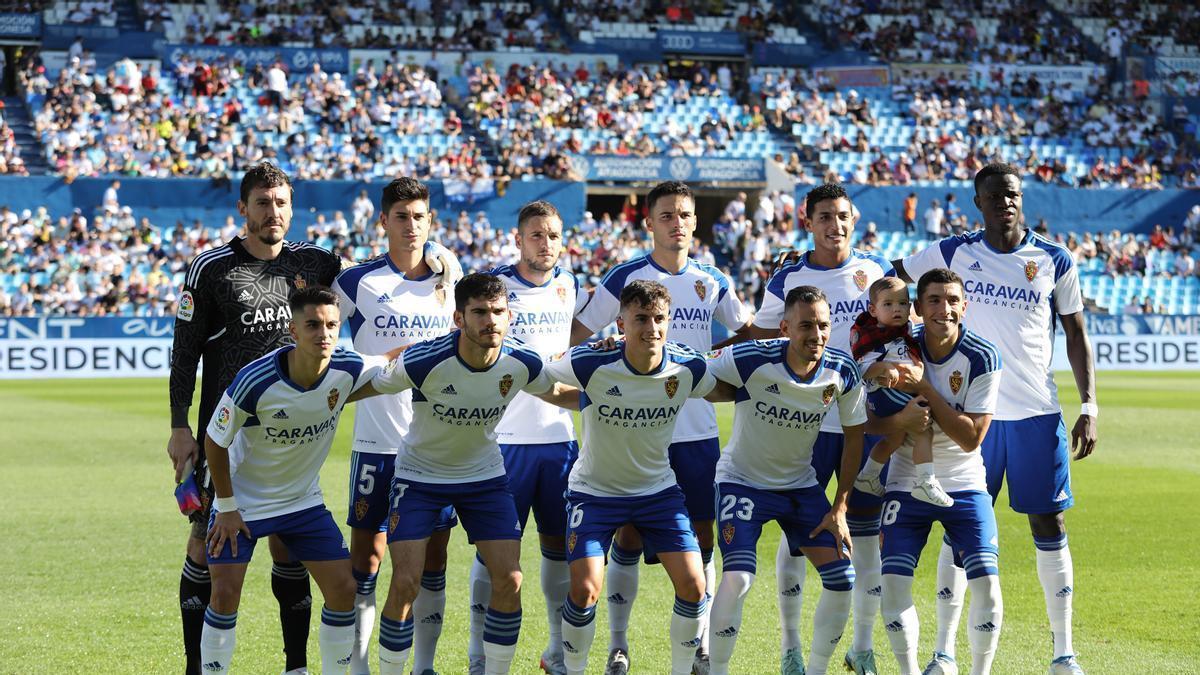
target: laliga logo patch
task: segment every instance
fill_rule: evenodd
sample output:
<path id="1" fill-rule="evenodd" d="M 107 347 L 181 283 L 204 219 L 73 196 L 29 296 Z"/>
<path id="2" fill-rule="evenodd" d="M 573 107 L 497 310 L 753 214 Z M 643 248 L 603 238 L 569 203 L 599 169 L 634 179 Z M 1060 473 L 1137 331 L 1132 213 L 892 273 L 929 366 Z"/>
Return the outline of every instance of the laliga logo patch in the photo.
<path id="1" fill-rule="evenodd" d="M 1032 282 L 1037 275 L 1038 271 L 1038 267 L 1037 263 L 1033 261 L 1030 261 L 1025 264 L 1024 271 L 1026 277 L 1029 282 Z"/>
<path id="2" fill-rule="evenodd" d="M 360 520 L 366 517 L 369 508 L 369 504 L 365 497 L 359 497 L 355 502 L 354 506 L 355 516 Z"/>
<path id="3" fill-rule="evenodd" d="M 836 391 L 835 385 L 831 384 L 826 386 L 822 392 L 822 398 L 823 404 L 828 405 L 832 400 Z"/>
<path id="4" fill-rule="evenodd" d="M 551 356 L 549 360 L 553 362 L 554 361 L 558 361 L 562 359 L 568 352 L 564 351 Z"/>
<path id="5" fill-rule="evenodd" d="M 731 543 L 735 533 L 735 528 L 731 522 L 727 522 L 721 529 L 721 534 L 724 541 L 727 545 Z"/>
<path id="6" fill-rule="evenodd" d="M 961 388 L 963 381 L 963 376 L 960 370 L 956 370 L 949 376 L 949 383 L 952 393 L 957 394 Z"/>
<path id="7" fill-rule="evenodd" d="M 853 279 L 857 287 L 860 291 L 864 291 L 866 289 L 868 282 L 867 276 L 864 271 L 860 269 L 854 274 Z"/>
<path id="8" fill-rule="evenodd" d="M 501 392 L 502 397 L 506 397 L 511 389 L 514 380 L 510 374 L 505 374 L 498 383 L 500 394 Z"/>
<path id="9" fill-rule="evenodd" d="M 699 280 L 697 280 L 694 285 L 695 291 L 700 300 L 704 300 L 707 294 L 707 290 L 704 284 Z"/>
<path id="10" fill-rule="evenodd" d="M 223 430 L 226 429 L 231 417 L 231 411 L 227 406 L 222 406 L 216 420 L 217 426 Z"/>
<path id="11" fill-rule="evenodd" d="M 665 391 L 670 398 L 674 397 L 678 390 L 679 384 L 678 378 L 674 375 L 671 375 L 664 384 Z"/>
<path id="12" fill-rule="evenodd" d="M 327 398 L 327 403 L 330 411 L 333 411 L 337 404 L 339 399 L 340 393 L 338 389 L 334 387 L 330 392 Z"/>
<path id="13" fill-rule="evenodd" d="M 440 304 L 444 305 L 447 300 L 447 292 L 444 284 L 440 282 L 435 286 L 434 293 L 435 297 Z"/>
<path id="14" fill-rule="evenodd" d="M 307 283 L 304 277 L 300 273 L 296 273 L 294 279 L 294 285 L 297 290 L 306 288 Z"/>
<path id="15" fill-rule="evenodd" d="M 723 348 L 711 351 L 706 354 L 706 358 L 711 359 L 717 359 L 724 350 Z"/>
<path id="16" fill-rule="evenodd" d="M 567 547 L 569 552 L 573 552 L 574 549 L 577 543 L 577 535 L 575 532 L 571 532 L 567 540 Z"/>
<path id="17" fill-rule="evenodd" d="M 388 527 L 389 533 L 394 531 L 398 525 L 399 521 L 399 512 L 392 512 L 389 517 L 389 522 Z"/>
<path id="18" fill-rule="evenodd" d="M 560 301 L 565 304 L 567 301 L 567 292 L 566 288 L 562 286 L 557 286 L 556 291 L 557 295 Z"/>
<path id="19" fill-rule="evenodd" d="M 189 321 L 193 318 L 194 310 L 194 299 L 190 291 L 184 291 L 181 296 L 177 312 L 177 318 L 185 321 Z"/>

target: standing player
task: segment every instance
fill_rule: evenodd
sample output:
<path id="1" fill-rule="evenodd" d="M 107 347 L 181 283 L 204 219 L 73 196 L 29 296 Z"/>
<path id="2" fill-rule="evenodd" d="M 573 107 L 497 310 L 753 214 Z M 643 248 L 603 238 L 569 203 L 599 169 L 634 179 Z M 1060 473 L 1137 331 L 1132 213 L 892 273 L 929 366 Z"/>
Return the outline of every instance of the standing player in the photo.
<path id="1" fill-rule="evenodd" d="M 787 339 L 741 343 L 710 355 L 709 368 L 719 383 L 710 398 L 736 402 L 732 436 L 717 466 L 718 522 L 723 569 L 711 614 L 712 673 L 727 675 L 736 639 L 741 630 L 742 606 L 756 575 L 757 544 L 764 522 L 778 520 L 791 550 L 800 550 L 820 574 L 824 588 L 814 616 L 812 647 L 807 673 L 824 675 L 849 615 L 854 573 L 844 549 L 852 548 L 844 514 L 862 453 L 866 416 L 863 406 L 864 391 L 857 366 L 846 352 L 826 348 L 831 328 L 829 306 L 821 290 L 805 285 L 788 291 L 781 329 Z M 832 508 L 812 466 L 812 450 L 826 413 L 836 409 L 845 439 L 836 495 Z M 802 653 L 797 647 L 782 654 L 782 672 L 804 672 Z"/>
<path id="2" fill-rule="evenodd" d="M 962 276 L 966 298 L 974 306 L 964 325 L 995 344 L 1007 365 L 992 427 L 981 447 L 989 494 L 996 498 L 1007 473 L 1010 505 L 1016 512 L 1027 514 L 1036 548 L 1036 563 L 1055 647 L 1050 672 L 1056 674 L 1083 673 L 1075 658 L 1071 630 L 1073 572 L 1063 514 L 1073 503 L 1069 472 L 1070 450 L 1051 367 L 1055 323 L 1060 321 L 1066 337 L 1067 353 L 1083 407 L 1072 431 L 1070 444 L 1078 460 L 1086 457 L 1095 449 L 1097 405 L 1091 348 L 1085 331 L 1077 271 L 1066 249 L 1032 232 L 1023 225 L 1021 179 L 1017 168 L 996 162 L 985 167 L 975 176 L 975 204 L 984 219 L 984 230 L 948 238 L 894 264 L 899 275 L 906 280 L 935 268 L 948 268 Z M 939 562 L 938 638 L 934 650 L 952 654 L 964 587 L 961 570 L 955 570 L 952 551 L 944 546 Z"/>
<path id="3" fill-rule="evenodd" d="M 388 253 L 340 273 L 332 288 L 340 295 L 342 316 L 350 326 L 356 350 L 364 354 L 385 354 L 395 349 L 446 334 L 451 328 L 453 309 L 444 280 L 433 275 L 422 256 L 430 231 L 429 190 L 414 178 L 396 178 L 382 190 L 379 219 L 387 236 Z M 356 602 L 356 640 L 350 671 L 355 675 L 369 673 L 368 649 L 376 618 L 375 585 L 379 566 L 387 547 L 385 527 L 389 505 L 388 497 L 396 454 L 412 420 L 412 392 L 364 400 L 356 408 L 348 523 L 351 528 L 351 558 L 358 587 Z M 433 670 L 434 655 L 445 608 L 446 547 L 454 520 L 450 509 L 436 527 L 426 554 L 425 568 L 413 610 L 415 615 L 413 671 L 422 675 Z"/>
<path id="4" fill-rule="evenodd" d="M 852 234 L 860 215 L 842 186 L 826 183 L 811 190 L 806 197 L 807 228 L 813 236 L 813 247 L 796 261 L 780 268 L 770 279 L 750 334 L 756 338 L 777 337 L 785 311 L 785 298 L 792 289 L 806 284 L 822 289 L 829 301 L 831 325 L 829 347 L 851 353 L 850 331 L 858 315 L 868 309 L 870 287 L 877 279 L 895 274 L 890 263 L 875 253 L 851 249 Z M 848 501 L 847 522 L 854 542 L 852 559 L 856 577 L 853 595 L 854 627 L 852 644 L 844 661 L 857 675 L 875 674 L 872 634 L 880 595 L 879 524 L 880 497 L 853 489 Z M 786 541 L 781 539 L 776 559 L 783 654 L 801 647 L 799 628 L 805 568 L 802 557 L 792 556 Z M 819 485 L 825 486 L 841 465 L 843 438 L 839 415 L 827 414 L 813 449 L 813 463 Z M 899 372 L 912 374 L 909 366 L 898 365 Z M 795 669 L 785 671 L 785 675 L 802 672 Z"/>
<path id="5" fill-rule="evenodd" d="M 571 335 L 575 343 L 610 324 L 619 315 L 621 290 L 635 280 L 657 281 L 666 287 L 672 298 L 670 331 L 674 340 L 703 353 L 711 348 L 714 319 L 743 335 L 749 330 L 750 312 L 737 297 L 727 276 L 716 268 L 691 259 L 688 255 L 697 223 L 693 193 L 683 182 L 670 181 L 659 184 L 647 194 L 648 224 L 654 241 L 651 253 L 611 268 L 577 318 Z M 720 448 L 715 412 L 711 403 L 698 400 L 686 402 L 669 450 L 672 468 L 685 497 L 687 509 L 697 533 L 708 589 L 715 587 L 715 571 L 713 565 L 714 475 Z M 638 565 L 642 544 L 634 528 L 623 528 L 616 538 L 607 574 L 610 630 L 609 672 L 620 675 L 629 669 L 628 623 L 638 586 Z M 707 667 L 707 633 L 706 629 L 697 650 L 697 668 L 702 671 Z"/>
<path id="6" fill-rule="evenodd" d="M 471 274 L 456 285 L 454 322 L 459 330 L 408 349 L 361 392 L 361 397 L 413 389 L 413 419 L 395 462 L 388 527 L 392 579 L 380 626 L 380 674 L 401 675 L 412 645 L 413 625 L 412 603 L 418 592 L 425 550 L 438 518 L 446 507 L 453 506 L 491 573 L 492 592 L 485 622 L 484 643 L 487 673 L 507 673 L 514 655 L 521 622 L 519 553 L 521 528 L 505 475 L 503 458 L 495 441 L 494 428 L 515 394 L 524 389 L 542 392 L 548 388 L 539 355 L 506 338 L 509 316 L 504 283 L 493 275 Z"/>
<path id="7" fill-rule="evenodd" d="M 568 475 L 578 453 L 573 422 L 568 412 L 525 393 L 518 393 L 495 430 L 523 530 L 531 509 L 536 519 L 541 551 L 541 586 L 547 607 L 549 642 L 539 661 L 543 670 L 554 675 L 564 673 L 561 633 L 561 612 L 569 585 L 569 572 L 566 560 L 565 535 L 566 525 L 565 496 Z M 507 287 L 509 308 L 514 315 L 508 333 L 545 358 L 569 349 L 572 320 L 587 300 L 587 293 L 581 293 L 574 275 L 556 266 L 562 249 L 562 220 L 556 208 L 547 201 L 533 201 L 519 211 L 515 235 L 521 258 L 516 264 L 491 270 Z M 471 673 L 483 673 L 483 626 L 490 593 L 490 574 L 477 556 L 471 570 L 471 620 L 468 653 Z"/>
<path id="8" fill-rule="evenodd" d="M 242 179 L 237 209 L 246 222 L 243 235 L 221 246 L 201 254 L 191 263 L 180 298 L 175 327 L 170 378 L 171 438 L 167 447 L 179 481 L 186 466 L 195 463 L 198 475 L 204 477 L 203 456 L 188 421 L 199 361 L 203 357 L 205 369 L 201 390 L 198 421 L 206 427 L 221 396 L 244 365 L 292 341 L 286 327 L 291 315 L 287 301 L 292 290 L 312 284 L 330 285 L 340 269 L 340 258 L 313 244 L 284 242 L 292 217 L 293 190 L 286 174 L 267 162 L 250 169 Z M 269 540 L 273 563 L 271 588 L 279 602 L 287 672 L 300 672 L 307 666 L 306 649 L 310 619 L 311 598 L 307 571 L 302 564 L 291 559 L 286 548 L 274 536 Z M 180 586 L 180 599 L 188 675 L 201 674 L 200 639 L 212 587 L 204 553 L 204 542 L 209 514 L 206 509 L 194 515 Z"/>
<path id="9" fill-rule="evenodd" d="M 966 566 L 967 584 L 971 591 L 970 634 L 972 675 L 988 675 L 1000 636 L 1003 612 L 998 571 L 997 525 L 986 487 L 984 463 L 978 451 L 991 423 L 1001 382 L 1002 359 L 995 346 L 960 325 L 966 311 L 962 279 L 948 269 L 934 269 L 922 274 L 917 287 L 917 310 L 924 322 L 913 331 L 925 363 L 924 377 L 910 389 L 915 401 L 925 401 L 933 420 L 933 454 L 936 471 L 953 500 L 952 506 L 936 506 L 916 499 L 911 490 L 920 478 L 913 459 L 914 442 L 912 434 L 892 457 L 883 516 L 883 613 L 889 639 L 903 675 L 916 675 L 921 672 L 958 673 L 952 656 L 939 654 L 924 672 L 917 661 L 918 619 L 912 596 L 913 574 L 934 522 L 941 522 L 951 546 Z M 889 425 L 889 431 L 903 430 L 890 416 L 877 421 Z"/>
<path id="10" fill-rule="evenodd" d="M 624 525 L 635 527 L 659 557 L 674 587 L 675 599 L 670 629 L 672 675 L 686 674 L 692 670 L 707 602 L 703 566 L 683 495 L 669 461 L 669 447 L 676 422 L 688 399 L 704 396 L 715 384 L 700 353 L 666 339 L 671 316 L 670 295 L 663 283 L 634 279 L 620 289 L 618 326 L 626 336 L 620 349 L 600 351 L 584 346 L 575 348 L 564 358 L 546 364 L 549 379 L 579 388 L 585 442 L 569 479 L 567 549 L 571 575 L 570 591 L 564 608 L 562 633 L 567 673 L 583 674 L 595 633 L 595 614 L 604 575 L 604 556 L 618 528 Z"/>
<path id="11" fill-rule="evenodd" d="M 296 344 L 271 352 L 242 368 L 224 394 L 206 430 L 206 450 L 215 496 L 208 534 L 208 555 L 213 587 L 201 640 L 202 668 L 207 673 L 228 673 L 236 640 L 235 627 L 244 577 L 258 539 L 275 535 L 311 573 L 324 595 L 319 641 L 323 673 L 345 673 L 353 643 L 354 621 L 354 583 L 346 544 L 323 499 L 318 472 L 329 454 L 340 414 L 351 393 L 373 377 L 359 354 L 335 349 L 340 325 L 337 296 L 326 287 L 310 286 L 291 294 L 289 331 Z"/>

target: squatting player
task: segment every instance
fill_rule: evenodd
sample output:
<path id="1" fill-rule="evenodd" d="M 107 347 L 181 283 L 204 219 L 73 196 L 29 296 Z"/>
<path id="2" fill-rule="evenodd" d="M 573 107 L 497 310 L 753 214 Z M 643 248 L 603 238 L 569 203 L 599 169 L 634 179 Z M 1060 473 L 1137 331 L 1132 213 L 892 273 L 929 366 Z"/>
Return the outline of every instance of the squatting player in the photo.
<path id="1" fill-rule="evenodd" d="M 985 467 L 978 448 L 989 431 L 1002 381 L 1002 359 L 995 346 L 960 324 L 967 310 L 962 278 L 948 269 L 933 269 L 923 274 L 918 283 L 916 308 L 924 323 L 913 332 L 926 366 L 922 380 L 908 388 L 917 401 L 924 400 L 933 419 L 933 461 L 941 482 L 954 501 L 945 508 L 916 499 L 911 490 L 920 477 L 913 459 L 913 435 L 892 456 L 882 521 L 883 594 L 882 608 L 888 636 L 903 675 L 923 673 L 958 673 L 953 655 L 938 652 L 923 672 L 917 661 L 918 619 L 912 596 L 913 574 L 934 522 L 940 522 L 952 547 L 965 566 L 971 597 L 969 640 L 972 654 L 971 675 L 988 675 L 1000 637 L 1003 610 L 998 572 L 997 526 L 985 479 Z M 871 411 L 872 422 L 887 424 L 889 432 L 904 430 L 892 417 L 877 419 Z"/>
<path id="2" fill-rule="evenodd" d="M 669 460 L 669 448 L 676 423 L 687 400 L 707 394 L 715 384 L 699 352 L 666 339 L 671 318 L 671 295 L 662 283 L 640 279 L 630 281 L 620 289 L 618 323 L 625 336 L 620 349 L 602 351 L 583 345 L 545 366 L 549 379 L 580 389 L 584 444 L 569 478 L 567 548 L 571 577 L 570 591 L 563 612 L 562 632 L 566 670 L 572 674 L 583 674 L 595 633 L 595 614 L 604 576 L 605 554 L 618 528 L 631 525 L 657 554 L 674 587 L 675 599 L 670 626 L 671 674 L 691 673 L 707 603 L 703 565 L 683 494 Z"/>
<path id="3" fill-rule="evenodd" d="M 413 346 L 392 362 L 355 398 L 413 389 L 413 418 L 396 459 L 388 524 L 389 551 L 392 562 L 392 579 L 380 626 L 380 674 L 402 675 L 412 643 L 413 627 L 412 603 L 418 592 L 426 547 L 436 523 L 446 507 L 453 506 L 491 574 L 492 592 L 485 620 L 484 645 L 487 673 L 507 673 L 514 655 L 521 624 L 519 545 L 521 529 L 493 429 L 508 405 L 521 389 L 545 394 L 550 388 L 538 354 L 505 337 L 509 321 L 506 285 L 496 276 L 472 273 L 455 286 L 455 332 Z"/>
<path id="4" fill-rule="evenodd" d="M 826 347 L 831 329 L 829 306 L 822 291 L 812 286 L 800 286 L 788 291 L 780 329 L 785 339 L 745 342 L 710 354 L 707 365 L 719 384 L 709 398 L 736 402 L 733 430 L 717 468 L 718 542 L 722 552 L 722 575 L 710 615 L 712 673 L 727 675 L 736 639 L 741 630 L 742 606 L 756 575 L 758 542 L 764 522 L 778 521 L 791 550 L 800 550 L 821 576 L 823 591 L 815 612 L 808 674 L 823 675 L 842 635 L 850 610 L 854 573 L 848 558 L 851 541 L 844 514 L 862 453 L 866 416 L 863 405 L 864 391 L 857 366 L 846 352 Z M 812 452 L 825 416 L 835 410 L 845 438 L 836 494 L 832 508 L 816 478 Z M 797 647 L 782 653 L 782 673 L 805 673 L 802 651 Z"/>
<path id="5" fill-rule="evenodd" d="M 430 233 L 429 188 L 410 177 L 395 179 L 382 189 L 379 220 L 387 237 L 387 254 L 341 272 L 332 289 L 340 295 L 342 319 L 350 325 L 355 349 L 363 354 L 390 354 L 396 349 L 449 333 L 453 316 L 452 291 L 441 277 L 434 275 L 421 256 Z M 352 675 L 369 673 L 368 650 L 376 619 L 375 582 L 387 545 L 385 533 L 395 456 L 412 420 L 412 393 L 366 399 L 358 404 L 355 417 L 347 525 L 351 526 L 351 559 L 358 584 L 356 603 L 356 641 L 351 666 Z M 449 508 L 436 526 L 427 549 L 420 590 L 412 608 L 417 618 L 414 631 L 413 669 L 418 675 L 432 670 L 445 607 L 446 546 L 455 520 Z"/>
<path id="6" fill-rule="evenodd" d="M 656 185 L 646 197 L 647 223 L 653 238 L 652 252 L 611 268 L 577 318 L 572 340 L 579 341 L 610 324 L 619 314 L 619 300 L 623 287 L 635 280 L 650 280 L 663 284 L 671 294 L 671 336 L 676 341 L 704 353 L 711 348 L 714 319 L 742 335 L 749 331 L 750 312 L 738 298 L 728 277 L 716 268 L 690 259 L 689 252 L 697 223 L 693 193 L 683 182 L 671 181 Z M 715 588 L 715 569 L 713 565 L 714 475 L 720 448 L 715 412 L 711 402 L 696 400 L 685 403 L 669 452 L 673 471 L 686 498 L 686 505 L 696 531 L 705 568 L 706 588 Z M 610 632 L 609 671 L 621 675 L 629 668 L 629 647 L 626 632 L 638 584 L 638 567 L 641 543 L 634 528 L 624 528 L 616 537 L 607 574 Z M 696 657 L 698 669 L 705 669 L 707 661 L 707 631 L 703 631 Z"/>
<path id="7" fill-rule="evenodd" d="M 1028 516 L 1036 550 L 1036 563 L 1053 638 L 1052 674 L 1082 673 L 1072 646 L 1071 621 L 1074 580 L 1063 514 L 1073 503 L 1069 472 L 1070 450 L 1051 368 L 1055 323 L 1060 322 L 1066 337 L 1066 349 L 1083 407 L 1072 430 L 1070 445 L 1076 450 L 1075 459 L 1085 458 L 1095 449 L 1097 408 L 1092 354 L 1085 330 L 1077 271 L 1069 251 L 1026 228 L 1022 216 L 1022 190 L 1020 173 L 1011 165 L 996 163 L 984 167 L 975 177 L 975 203 L 984 220 L 984 230 L 947 238 L 894 264 L 900 277 L 910 280 L 934 268 L 948 268 L 960 275 L 972 310 L 964 319 L 964 326 L 996 345 L 1007 366 L 992 425 L 981 447 L 989 492 L 995 499 L 1007 473 L 1011 508 Z M 935 650 L 952 653 L 964 586 L 961 569 L 956 571 L 949 548 L 944 546 L 939 564 L 938 634 Z"/>
<path id="8" fill-rule="evenodd" d="M 554 675 L 564 673 L 561 631 L 561 611 L 570 584 L 565 545 L 566 514 L 565 497 L 568 475 L 578 453 L 573 422 L 568 412 L 523 392 L 516 395 L 495 430 L 505 462 L 505 470 L 523 530 L 531 509 L 535 517 L 541 553 L 540 580 L 549 622 L 549 640 L 539 662 L 543 670 Z M 515 240 L 521 256 L 516 264 L 490 270 L 508 287 L 508 306 L 513 315 L 508 334 L 545 358 L 568 350 L 573 318 L 587 301 L 587 292 L 581 292 L 574 274 L 557 266 L 562 249 L 562 220 L 556 208 L 546 200 L 527 203 L 518 213 Z M 471 568 L 471 619 L 468 652 L 471 674 L 483 673 L 483 626 L 490 593 L 490 574 L 477 556 Z"/>
<path id="9" fill-rule="evenodd" d="M 271 352 L 242 368 L 224 393 L 206 430 L 206 453 L 215 495 L 208 534 L 208 560 L 213 587 L 201 641 L 202 669 L 207 673 L 228 673 L 236 640 L 236 622 L 245 574 L 258 539 L 274 535 L 294 558 L 304 563 L 325 596 L 318 636 L 323 673 L 346 673 L 354 636 L 354 583 L 346 542 L 323 500 L 318 474 L 328 455 L 341 412 L 351 394 L 374 375 L 355 351 L 335 350 L 340 326 L 338 297 L 326 287 L 310 286 L 293 292 L 290 299 L 290 332 L 295 344 Z"/>

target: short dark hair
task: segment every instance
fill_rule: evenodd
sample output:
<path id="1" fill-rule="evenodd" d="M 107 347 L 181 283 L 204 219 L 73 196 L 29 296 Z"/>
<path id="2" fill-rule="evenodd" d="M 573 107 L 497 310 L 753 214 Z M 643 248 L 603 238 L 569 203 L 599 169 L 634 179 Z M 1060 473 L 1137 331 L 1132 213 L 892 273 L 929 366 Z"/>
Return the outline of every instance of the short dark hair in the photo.
<path id="1" fill-rule="evenodd" d="M 536 200 L 526 204 L 519 210 L 517 221 L 517 228 L 519 229 L 529 220 L 536 217 L 557 217 L 561 221 L 561 215 L 555 206 L 549 202 L 544 200 Z"/>
<path id="2" fill-rule="evenodd" d="M 288 303 L 293 316 L 302 313 L 307 306 L 314 305 L 339 305 L 339 298 L 331 289 L 325 286 L 313 284 L 298 288 L 289 295 Z"/>
<path id="3" fill-rule="evenodd" d="M 656 281 L 642 280 L 636 280 L 625 285 L 620 294 L 620 310 L 634 303 L 642 307 L 651 307 L 660 300 L 666 303 L 669 308 L 671 301 L 670 293 L 664 285 Z"/>
<path id="4" fill-rule="evenodd" d="M 285 185 L 289 188 L 289 195 L 294 197 L 294 189 L 287 174 L 270 162 L 262 162 L 248 169 L 242 179 L 240 186 L 240 199 L 244 204 L 248 202 L 249 195 L 254 189 L 261 188 L 269 189 Z"/>
<path id="5" fill-rule="evenodd" d="M 1001 162 L 993 162 L 988 164 L 978 171 L 974 178 L 974 185 L 976 193 L 978 194 L 983 183 L 992 176 L 1003 175 L 1011 175 L 1021 179 L 1020 171 L 1012 164 Z"/>
<path id="6" fill-rule="evenodd" d="M 661 197 L 672 196 L 683 196 L 695 202 L 694 193 L 688 185 L 680 181 L 666 181 L 656 185 L 646 196 L 646 208 L 652 218 L 654 205 Z"/>
<path id="7" fill-rule="evenodd" d="M 946 268 L 934 268 L 924 273 L 917 282 L 917 297 L 919 301 L 922 298 L 928 286 L 932 284 L 956 284 L 963 287 L 963 280 L 958 274 L 951 270 Z"/>
<path id="8" fill-rule="evenodd" d="M 868 291 L 870 303 L 875 303 L 879 294 L 892 289 L 906 288 L 906 284 L 902 280 L 897 277 L 891 276 L 885 276 L 873 282 Z"/>
<path id="9" fill-rule="evenodd" d="M 392 206 L 399 202 L 424 201 L 428 207 L 430 199 L 430 193 L 428 187 L 416 179 L 409 177 L 401 177 L 392 181 L 383 188 L 381 198 L 381 215 L 386 215 L 390 210 Z"/>
<path id="10" fill-rule="evenodd" d="M 827 297 L 821 289 L 815 286 L 809 285 L 804 285 L 793 288 L 789 291 L 785 298 L 785 313 L 789 311 L 794 306 L 801 303 L 808 304 L 812 304 L 818 302 L 824 302 L 828 303 Z"/>
<path id="11" fill-rule="evenodd" d="M 828 200 L 835 200 L 840 198 L 851 199 L 842 185 L 834 183 L 825 183 L 814 188 L 807 193 L 806 198 L 806 216 L 808 220 L 812 219 L 816 204 Z"/>
<path id="12" fill-rule="evenodd" d="M 463 312 L 469 300 L 478 299 L 490 300 L 498 297 L 507 298 L 507 287 L 498 276 L 480 273 L 472 273 L 462 278 L 456 285 L 454 291 L 456 311 Z"/>

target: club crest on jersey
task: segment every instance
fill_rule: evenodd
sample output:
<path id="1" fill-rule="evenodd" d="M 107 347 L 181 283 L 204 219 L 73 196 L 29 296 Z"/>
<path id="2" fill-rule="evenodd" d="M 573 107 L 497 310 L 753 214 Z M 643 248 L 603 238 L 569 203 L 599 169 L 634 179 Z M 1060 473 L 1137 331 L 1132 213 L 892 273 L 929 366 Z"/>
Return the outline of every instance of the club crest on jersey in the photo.
<path id="1" fill-rule="evenodd" d="M 304 277 L 300 273 L 296 273 L 294 279 L 294 285 L 297 290 L 303 289 L 306 287 L 307 283 Z"/>
<path id="2" fill-rule="evenodd" d="M 440 282 L 435 286 L 434 293 L 435 297 L 440 304 L 444 305 L 447 300 L 447 292 L 444 284 Z"/>
<path id="3" fill-rule="evenodd" d="M 865 290 L 868 284 L 868 279 L 866 273 L 860 269 L 856 271 L 853 277 L 854 282 L 857 288 L 861 291 Z"/>
<path id="4" fill-rule="evenodd" d="M 1024 271 L 1026 277 L 1028 281 L 1032 282 L 1037 275 L 1038 271 L 1038 267 L 1037 263 L 1033 261 L 1030 261 L 1025 264 Z"/>
<path id="5" fill-rule="evenodd" d="M 701 280 L 697 280 L 694 285 L 695 292 L 700 300 L 705 300 L 707 293 L 707 289 Z"/>
<path id="6" fill-rule="evenodd" d="M 193 318 L 195 305 L 193 296 L 190 291 L 184 291 L 181 295 L 176 317 L 185 321 L 189 321 Z"/>
<path id="7" fill-rule="evenodd" d="M 388 525 L 388 529 L 389 533 L 394 531 L 398 525 L 400 516 L 398 512 L 393 511 L 389 517 Z"/>
<path id="8" fill-rule="evenodd" d="M 510 374 L 506 374 L 499 380 L 498 386 L 502 397 L 506 397 L 511 389 L 513 382 L 513 378 Z"/>
<path id="9" fill-rule="evenodd" d="M 829 383 L 822 392 L 822 398 L 823 404 L 828 405 L 832 400 L 836 391 L 835 385 Z"/>
<path id="10" fill-rule="evenodd" d="M 963 384 L 964 379 L 961 371 L 955 369 L 949 378 L 949 384 L 953 394 L 957 394 L 960 390 Z"/>
<path id="11" fill-rule="evenodd" d="M 330 411 L 333 411 L 337 404 L 339 399 L 340 393 L 338 389 L 334 387 L 330 392 L 327 398 L 327 403 Z"/>
<path id="12" fill-rule="evenodd" d="M 577 543 L 577 535 L 575 532 L 571 532 L 567 539 L 567 547 L 569 552 L 573 552 L 574 549 Z"/>
<path id="13" fill-rule="evenodd" d="M 369 509 L 369 503 L 365 497 L 359 497 L 355 502 L 354 507 L 355 515 L 357 519 L 361 520 L 365 518 Z"/>
<path id="14" fill-rule="evenodd" d="M 557 286 L 556 291 L 557 295 L 560 301 L 565 304 L 567 301 L 567 289 L 563 286 Z"/>
<path id="15" fill-rule="evenodd" d="M 679 383 L 677 376 L 672 375 L 665 381 L 664 385 L 665 391 L 669 398 L 673 398 L 678 391 Z"/>
<path id="16" fill-rule="evenodd" d="M 732 543 L 735 533 L 735 528 L 732 522 L 728 522 L 721 528 L 721 534 L 724 541 L 727 545 Z"/>

